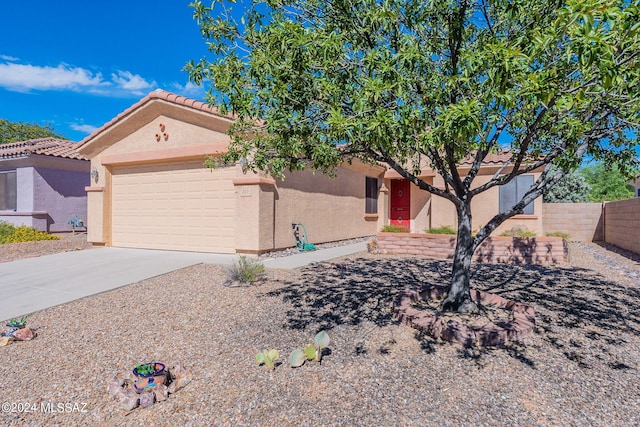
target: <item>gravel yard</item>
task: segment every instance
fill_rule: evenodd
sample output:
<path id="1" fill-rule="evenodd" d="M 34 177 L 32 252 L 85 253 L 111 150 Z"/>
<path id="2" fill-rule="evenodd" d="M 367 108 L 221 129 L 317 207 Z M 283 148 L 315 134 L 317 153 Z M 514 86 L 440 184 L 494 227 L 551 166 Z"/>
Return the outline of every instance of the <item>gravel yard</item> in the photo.
<path id="1" fill-rule="evenodd" d="M 406 426 L 442 425 L 620 426 L 640 424 L 640 265 L 634 255 L 613 253 L 595 244 L 572 243 L 571 266 L 561 268 L 484 265 L 475 269 L 474 286 L 536 307 L 537 325 L 535 333 L 524 341 L 499 348 L 471 349 L 432 340 L 392 320 L 391 303 L 398 291 L 424 282 L 446 284 L 450 266 L 448 262 L 376 255 L 364 253 L 294 271 L 269 271 L 266 282 L 256 287 L 224 287 L 224 268 L 211 265 L 198 265 L 33 314 L 28 323 L 39 334 L 33 341 L 15 343 L 1 349 L 0 386 L 4 402 L 35 403 L 47 402 L 76 404 L 87 412 L 35 413 L 1 413 L 1 425 L 194 425 L 291 425 Z M 195 380 L 167 400 L 148 408 L 124 412 L 107 399 L 106 381 L 116 373 L 152 359 L 186 366 L 192 369 Z M 290 351 L 307 343 L 322 328 L 331 336 L 330 352 L 322 361 L 291 370 L 285 363 Z M 22 257 L 87 247 L 82 241 L 66 240 L 0 246 L 0 262 Z M 283 364 L 272 372 L 255 364 L 255 352 L 273 348 L 280 350 Z M 37 249 L 54 243 L 61 245 L 44 250 Z"/>
<path id="2" fill-rule="evenodd" d="M 28 242 L 0 245 L 0 262 L 5 262 L 17 260 L 24 258 L 41 256 L 46 255 L 77 250 L 81 250 L 91 248 L 91 244 L 87 242 L 87 237 L 86 233 L 78 233 L 72 234 L 67 233 L 59 235 L 60 240 L 51 240 Z"/>

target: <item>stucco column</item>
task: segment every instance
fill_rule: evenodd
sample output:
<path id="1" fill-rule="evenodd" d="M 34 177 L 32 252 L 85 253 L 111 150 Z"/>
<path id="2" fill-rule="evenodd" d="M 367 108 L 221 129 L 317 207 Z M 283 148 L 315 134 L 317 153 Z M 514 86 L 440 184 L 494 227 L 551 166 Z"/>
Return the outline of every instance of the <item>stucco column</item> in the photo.
<path id="1" fill-rule="evenodd" d="M 275 223 L 275 203 L 276 195 L 275 180 L 258 176 L 237 178 L 233 180 L 236 192 L 236 222 L 235 245 L 237 253 L 258 254 L 274 249 Z"/>

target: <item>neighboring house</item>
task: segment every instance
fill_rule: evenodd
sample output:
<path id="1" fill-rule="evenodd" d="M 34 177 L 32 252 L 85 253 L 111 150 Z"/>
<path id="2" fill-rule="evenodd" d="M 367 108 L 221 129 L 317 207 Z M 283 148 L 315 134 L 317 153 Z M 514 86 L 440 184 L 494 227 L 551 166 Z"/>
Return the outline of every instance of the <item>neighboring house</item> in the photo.
<path id="1" fill-rule="evenodd" d="M 389 212 L 383 215 L 389 218 L 389 223 L 408 227 L 413 233 L 423 233 L 426 229 L 444 226 L 457 227 L 457 214 L 454 204 L 446 199 L 421 190 L 404 179 L 396 171 L 388 170 L 385 174 L 383 191 L 384 197 L 380 204 L 389 208 Z M 537 170 L 531 173 L 519 176 L 506 185 L 495 187 L 475 197 L 471 202 L 473 216 L 472 229 L 477 231 L 492 219 L 497 213 L 513 206 L 524 194 L 531 184 L 539 177 L 541 170 Z M 493 236 L 514 228 L 525 228 L 539 235 L 543 235 L 542 210 L 542 198 L 540 197 L 526 207 L 523 214 L 510 218 L 494 231 Z M 474 181 L 474 186 L 480 186 L 491 180 L 496 172 L 512 157 L 509 151 L 502 151 L 486 157 Z M 426 165 L 421 171 L 420 177 L 426 182 L 444 190 L 444 181 L 442 177 Z M 472 160 L 463 160 L 458 170 L 463 179 L 472 164 Z M 502 173 L 509 173 L 512 169 L 508 167 Z"/>
<path id="2" fill-rule="evenodd" d="M 384 218 L 378 215 L 377 198 L 385 168 L 356 163 L 339 168 L 334 179 L 309 171 L 289 173 L 284 181 L 243 171 L 241 163 L 210 170 L 203 165 L 205 156 L 223 152 L 228 148 L 229 137 L 226 133 L 233 119 L 200 102 L 159 90 L 151 93 L 83 140 L 77 151 L 91 159 L 92 183 L 86 189 L 88 197 L 88 240 L 96 245 L 227 253 L 261 253 L 275 249 L 296 246 L 291 224 L 304 224 L 311 244 L 374 235 L 384 223 Z"/>
<path id="3" fill-rule="evenodd" d="M 628 184 L 634 187 L 634 196 L 636 197 L 640 197 L 640 177 L 639 177 L 634 180 L 628 182 Z"/>
<path id="4" fill-rule="evenodd" d="M 67 222 L 76 216 L 86 220 L 87 200 L 84 188 L 89 182 L 89 161 L 75 151 L 77 144 L 72 142 L 53 138 L 43 138 L 4 144 L 0 144 L 0 220 L 16 225 L 24 225 L 31 226 L 41 231 L 56 232 L 72 231 L 73 227 Z"/>
<path id="5" fill-rule="evenodd" d="M 78 151 L 91 160 L 92 183 L 86 189 L 88 196 L 88 240 L 96 245 L 228 253 L 258 253 L 295 246 L 292 224 L 304 224 L 311 244 L 374 235 L 387 223 L 409 226 L 413 232 L 422 232 L 425 228 L 456 224 L 455 208 L 449 201 L 420 190 L 383 166 L 371 166 L 356 162 L 339 167 L 335 178 L 329 178 L 317 172 L 307 171 L 288 173 L 284 180 L 244 171 L 241 163 L 212 169 L 205 168 L 204 161 L 207 155 L 218 155 L 227 149 L 229 142 L 228 129 L 233 120 L 204 103 L 157 89 L 107 123 L 79 144 Z M 474 200 L 474 227 L 484 223 L 497 213 L 501 203 L 512 203 L 537 174 L 519 177 L 512 185 L 486 193 Z M 528 207 L 526 212 L 507 222 L 500 230 L 520 225 L 541 233 L 541 199 Z M 487 182 L 506 159 L 504 152 L 488 157 L 478 177 L 477 182 Z M 442 178 L 426 168 L 422 178 L 437 186 L 443 186 Z M 471 165 L 462 163 L 461 172 Z"/>

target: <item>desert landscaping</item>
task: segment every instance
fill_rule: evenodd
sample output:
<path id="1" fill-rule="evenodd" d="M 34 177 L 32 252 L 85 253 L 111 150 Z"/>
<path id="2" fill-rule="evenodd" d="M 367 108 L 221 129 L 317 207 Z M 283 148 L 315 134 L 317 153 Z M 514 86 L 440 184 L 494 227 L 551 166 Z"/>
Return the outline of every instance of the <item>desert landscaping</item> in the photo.
<path id="1" fill-rule="evenodd" d="M 572 243 L 569 267 L 481 265 L 474 270 L 473 286 L 536 307 L 536 327 L 533 334 L 522 341 L 496 347 L 469 347 L 434 340 L 393 319 L 392 299 L 403 289 L 447 282 L 450 266 L 446 261 L 363 253 L 294 270 L 268 270 L 265 280 L 252 287 L 225 287 L 225 268 L 214 265 L 198 265 L 32 314 L 28 321 L 37 338 L 2 347 L 1 385 L 5 402 L 77 404 L 77 411 L 2 413 L 0 422 L 10 425 L 480 425 L 634 425 L 640 421 L 640 386 L 636 380 L 640 362 L 638 260 L 615 253 L 595 244 Z M 189 368 L 194 379 L 166 400 L 149 407 L 126 411 L 108 396 L 107 383 L 116 374 L 152 360 Z M 60 240 L 3 245 L 0 261 L 84 248 L 81 234 Z M 308 343 L 322 329 L 332 338 L 321 363 L 310 361 L 295 370 L 286 363 L 291 351 Z M 274 371 L 256 363 L 255 354 L 264 349 L 276 349 L 281 353 Z"/>

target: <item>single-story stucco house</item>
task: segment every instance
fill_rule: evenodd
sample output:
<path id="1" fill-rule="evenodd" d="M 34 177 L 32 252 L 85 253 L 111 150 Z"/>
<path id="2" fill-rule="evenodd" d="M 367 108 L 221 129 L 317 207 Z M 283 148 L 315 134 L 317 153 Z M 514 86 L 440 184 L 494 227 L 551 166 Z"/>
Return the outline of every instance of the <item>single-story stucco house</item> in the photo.
<path id="1" fill-rule="evenodd" d="M 204 103 L 158 89 L 148 95 L 80 142 L 78 152 L 91 160 L 92 183 L 86 189 L 88 197 L 88 240 L 96 245 L 211 252 L 256 254 L 296 245 L 292 224 L 304 224 L 311 244 L 374 235 L 388 223 L 408 225 L 414 233 L 435 225 L 455 225 L 455 210 L 450 202 L 417 189 L 385 167 L 355 162 L 341 166 L 333 179 L 311 171 L 288 173 L 284 180 L 244 171 L 241 164 L 209 169 L 204 166 L 205 156 L 225 152 L 230 140 L 227 132 L 233 120 Z M 514 187 L 509 193 L 501 194 L 498 189 L 475 202 L 476 220 L 484 221 L 497 212 L 501 196 L 505 204 L 520 191 Z M 509 222 L 505 229 L 523 221 L 529 229 L 540 231 L 540 207 L 537 200 L 530 212 Z M 489 158 L 478 179 L 489 179 L 503 158 L 499 155 Z M 439 177 L 427 168 L 423 178 L 439 186 Z"/>
<path id="2" fill-rule="evenodd" d="M 69 141 L 52 138 L 42 138 L 31 140 L 4 144 L 0 144 L 0 220 L 16 225 L 31 226 L 41 231 L 54 232 L 73 231 L 73 225 L 68 222 L 76 217 L 86 221 L 87 203 L 85 187 L 89 182 L 90 161 L 75 151 L 77 144 Z"/>
<path id="3" fill-rule="evenodd" d="M 386 168 L 361 164 L 343 165 L 333 179 L 308 171 L 291 173 L 282 181 L 244 171 L 240 164 L 212 169 L 204 167 L 205 156 L 225 152 L 230 139 L 227 132 L 233 119 L 220 113 L 206 104 L 157 89 L 87 137 L 79 144 L 78 151 L 91 160 L 92 176 L 97 178 L 86 188 L 88 199 L 88 240 L 96 245 L 227 253 L 261 253 L 275 249 L 296 246 L 291 224 L 304 224 L 311 244 L 376 234 L 384 220 L 376 214 L 377 191 Z"/>

